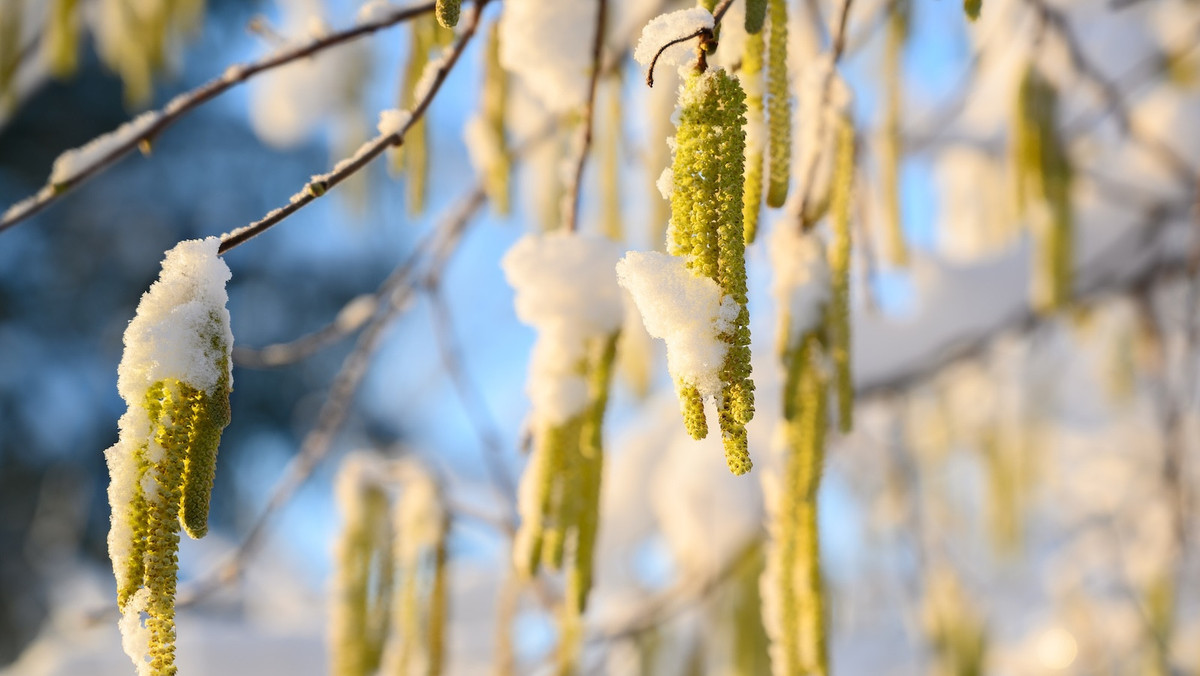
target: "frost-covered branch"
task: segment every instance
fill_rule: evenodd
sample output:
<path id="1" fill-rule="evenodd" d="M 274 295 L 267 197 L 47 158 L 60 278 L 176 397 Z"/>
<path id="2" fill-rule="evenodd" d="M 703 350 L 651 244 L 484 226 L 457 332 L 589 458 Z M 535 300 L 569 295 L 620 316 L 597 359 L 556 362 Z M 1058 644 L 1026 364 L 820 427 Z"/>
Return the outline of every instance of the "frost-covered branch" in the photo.
<path id="1" fill-rule="evenodd" d="M 698 48 L 701 53 L 701 60 L 707 44 L 715 40 L 715 32 L 732 4 L 732 0 L 722 0 L 722 2 L 714 8 L 712 13 L 713 23 L 712 27 L 704 26 L 691 33 L 669 40 L 661 45 L 649 60 L 646 82 L 648 87 L 653 87 L 654 81 L 654 71 L 660 58 L 666 50 L 673 46 L 695 39 L 699 38 Z M 704 66 L 699 67 L 702 71 Z M 704 63 L 703 59 L 700 63 Z"/>
<path id="2" fill-rule="evenodd" d="M 361 22 L 343 31 L 335 32 L 305 44 L 279 51 L 259 61 L 231 66 L 220 76 L 194 89 L 174 97 L 161 110 L 145 113 L 114 131 L 99 137 L 78 149 L 68 151 L 57 159 L 47 184 L 35 194 L 13 205 L 0 216 L 0 232 L 34 215 L 74 188 L 102 171 L 136 149 L 148 150 L 151 143 L 165 130 L 190 112 L 225 92 L 257 75 L 305 58 L 433 11 L 435 2 L 428 2 L 418 5 L 394 10 L 374 19 Z"/>
<path id="3" fill-rule="evenodd" d="M 1118 84 L 1110 78 L 1088 58 L 1066 16 L 1062 11 L 1050 6 L 1045 0 L 1026 0 L 1038 14 L 1040 20 L 1058 35 L 1067 49 L 1072 67 L 1076 72 L 1099 89 L 1105 105 L 1105 113 L 1112 113 L 1116 118 L 1119 131 L 1148 151 L 1189 188 L 1195 185 L 1196 168 L 1191 165 L 1163 140 L 1149 135 L 1132 122 L 1124 94 Z"/>
<path id="4" fill-rule="evenodd" d="M 1182 252 L 1161 254 L 1161 235 L 1170 228 L 1170 217 L 1187 213 L 1192 207 L 1191 200 L 1180 203 L 1161 202 L 1158 206 L 1148 209 L 1144 225 L 1132 227 L 1128 236 L 1121 238 L 1094 257 L 1093 263 L 1080 266 L 1072 302 L 1080 307 L 1086 307 L 1111 296 L 1143 288 L 1190 269 L 1191 257 Z M 901 392 L 935 375 L 951 365 L 983 355 L 1000 336 L 1016 333 L 1027 333 L 1055 319 L 1028 308 L 1022 308 L 974 335 L 956 336 L 930 349 L 924 358 L 911 360 L 899 369 L 882 377 L 859 384 L 855 390 L 860 400 Z M 1128 270 L 1129 262 L 1134 261 L 1135 271 Z"/>
<path id="5" fill-rule="evenodd" d="M 452 48 L 441 60 L 427 84 L 428 90 L 416 93 L 417 104 L 412 111 L 386 111 L 380 116 L 379 135 L 358 148 L 353 155 L 337 163 L 330 172 L 313 176 L 300 191 L 292 195 L 287 204 L 270 212 L 260 220 L 227 234 L 223 239 L 219 253 L 223 254 L 267 230 L 326 193 L 330 189 L 356 173 L 389 148 L 401 145 L 408 130 L 422 117 L 478 28 L 483 8 L 490 0 L 476 0 L 475 7 L 468 22 Z"/>
<path id="6" fill-rule="evenodd" d="M 423 265 L 402 266 L 386 282 L 379 295 L 383 301 L 346 358 L 331 387 L 330 392 L 318 414 L 316 424 L 303 441 L 300 450 L 273 489 L 265 507 L 229 560 L 180 594 L 178 604 L 183 605 L 192 603 L 235 579 L 251 556 L 256 552 L 266 531 L 266 527 L 275 515 L 307 480 L 319 464 L 328 454 L 335 436 L 345 421 L 349 408 L 385 331 L 408 304 L 422 276 L 445 264 L 472 223 L 474 217 L 487 201 L 482 187 L 476 187 L 470 196 L 457 202 L 457 207 L 440 227 L 438 236 L 430 245 L 429 258 Z"/>

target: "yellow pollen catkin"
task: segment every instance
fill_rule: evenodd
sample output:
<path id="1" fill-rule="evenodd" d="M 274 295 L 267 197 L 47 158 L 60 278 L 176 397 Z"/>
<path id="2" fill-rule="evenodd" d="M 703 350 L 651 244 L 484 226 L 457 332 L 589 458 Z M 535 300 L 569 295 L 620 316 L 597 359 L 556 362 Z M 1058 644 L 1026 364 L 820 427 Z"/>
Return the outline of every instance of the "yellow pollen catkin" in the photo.
<path id="1" fill-rule="evenodd" d="M 768 0 L 769 30 L 767 49 L 767 87 L 768 153 L 769 159 L 766 204 L 773 208 L 782 207 L 787 197 L 791 159 L 791 110 L 787 66 L 787 9 L 786 0 Z"/>

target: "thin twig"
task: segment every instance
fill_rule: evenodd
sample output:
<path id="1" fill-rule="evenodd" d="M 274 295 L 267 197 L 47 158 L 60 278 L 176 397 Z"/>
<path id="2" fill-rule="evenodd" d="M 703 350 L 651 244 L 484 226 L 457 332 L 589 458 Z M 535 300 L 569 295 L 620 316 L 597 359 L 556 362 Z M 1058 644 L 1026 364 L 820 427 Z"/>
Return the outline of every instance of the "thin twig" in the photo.
<path id="1" fill-rule="evenodd" d="M 468 377 L 463 361 L 462 352 L 457 340 L 452 317 L 440 286 L 440 274 L 433 273 L 427 278 L 426 287 L 431 303 L 434 333 L 443 364 L 463 408 L 481 442 L 484 464 L 496 489 L 505 497 L 508 511 L 507 520 L 514 525 L 518 519 L 513 507 L 516 497 L 516 487 L 504 462 L 504 448 L 498 428 L 481 394 Z M 471 197 L 481 205 L 486 198 L 486 193 L 479 191 Z"/>
<path id="2" fill-rule="evenodd" d="M 230 559 L 206 578 L 202 578 L 181 592 L 177 604 L 186 606 L 236 578 L 247 561 L 257 550 L 266 531 L 267 524 L 305 482 L 331 449 L 333 440 L 347 417 L 349 406 L 365 375 L 369 364 L 386 329 L 405 306 L 413 293 L 418 275 L 415 265 L 402 267 L 398 274 L 389 278 L 390 286 L 381 296 L 387 300 L 363 330 L 350 354 L 346 358 L 317 417 L 316 425 L 305 438 L 298 453 L 291 461 L 283 476 L 276 484 L 264 508 Z M 445 264 L 485 200 L 463 202 L 439 230 L 440 236 L 431 246 L 431 260 L 426 263 L 428 269 L 435 269 Z"/>
<path id="3" fill-rule="evenodd" d="M 354 174 L 391 147 L 401 145 L 408 130 L 421 119 L 478 28 L 483 8 L 490 0 L 477 0 L 471 18 L 450 51 L 438 67 L 430 87 L 413 110 L 401 129 L 390 133 L 379 135 L 362 146 L 350 157 L 338 163 L 330 172 L 313 177 L 300 192 L 294 194 L 286 205 L 269 213 L 260 220 L 230 233 L 222 238 L 219 253 L 223 254 L 257 236 L 323 195 L 330 189 Z"/>
<path id="4" fill-rule="evenodd" d="M 1145 225 L 1132 227 L 1128 237 L 1119 240 L 1094 257 L 1093 262 L 1082 268 L 1073 298 L 1077 305 L 1084 306 L 1097 302 L 1117 292 L 1146 285 L 1188 269 L 1187 256 L 1158 255 L 1143 263 L 1136 272 L 1113 270 L 1124 263 L 1148 255 L 1158 240 L 1158 236 L 1167 226 L 1168 219 L 1180 205 L 1164 203 L 1148 212 Z M 957 336 L 931 348 L 923 358 L 909 360 L 904 368 L 879 378 L 862 383 L 855 389 L 858 401 L 904 391 L 916 383 L 932 377 L 951 365 L 983 354 L 994 342 L 996 337 L 1014 332 L 1029 332 L 1051 319 L 1028 308 L 1020 308 L 994 324 L 984 328 L 977 335 Z M 1134 239 L 1132 248 L 1128 238 Z"/>
<path id="5" fill-rule="evenodd" d="M 1057 33 L 1067 48 L 1072 67 L 1077 73 L 1094 84 L 1100 91 L 1106 107 L 1104 112 L 1113 114 L 1116 118 L 1119 131 L 1144 147 L 1162 163 L 1182 182 L 1190 189 L 1194 186 L 1195 169 L 1171 147 L 1158 138 L 1147 134 L 1133 122 L 1122 91 L 1116 83 L 1088 58 L 1063 12 L 1051 6 L 1044 0 L 1026 0 L 1037 13 L 1045 25 Z"/>
<path id="6" fill-rule="evenodd" d="M 649 87 L 653 87 L 654 79 L 653 75 L 659 58 L 666 49 L 670 47 L 692 39 L 700 38 L 700 46 L 702 50 L 706 43 L 714 39 L 715 30 L 720 24 L 732 4 L 732 0 L 723 0 L 720 4 L 715 7 L 713 12 L 714 24 L 713 29 L 701 28 L 691 34 L 671 40 L 662 46 L 656 53 L 649 64 L 646 83 Z"/>
<path id="7" fill-rule="evenodd" d="M 602 66 L 602 58 L 607 15 L 607 0 L 598 0 L 596 22 L 592 48 L 592 64 L 588 92 L 580 134 L 579 147 L 571 182 L 564 200 L 564 229 L 568 232 L 578 232 L 578 214 L 583 173 L 593 138 L 594 114 L 597 86 Z"/>
<path id="8" fill-rule="evenodd" d="M 323 51 L 409 20 L 432 11 L 435 3 L 429 2 L 423 4 L 396 10 L 376 20 L 358 24 L 351 28 L 322 37 L 304 45 L 281 51 L 262 60 L 230 67 L 220 76 L 194 89 L 176 96 L 157 113 L 157 118 L 140 133 L 125 140 L 74 173 L 69 178 L 52 184 L 48 183 L 34 195 L 19 202 L 0 216 L 0 232 L 5 230 L 39 212 L 75 187 L 102 171 L 143 144 L 151 142 L 161 133 L 191 111 L 237 85 L 259 74 L 308 57 Z"/>

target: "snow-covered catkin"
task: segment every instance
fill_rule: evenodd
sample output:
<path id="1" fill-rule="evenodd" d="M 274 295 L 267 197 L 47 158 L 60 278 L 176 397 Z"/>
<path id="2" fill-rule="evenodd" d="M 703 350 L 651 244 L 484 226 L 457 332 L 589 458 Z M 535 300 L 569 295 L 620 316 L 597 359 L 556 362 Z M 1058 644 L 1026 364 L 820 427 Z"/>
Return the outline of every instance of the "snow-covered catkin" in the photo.
<path id="1" fill-rule="evenodd" d="M 745 96 L 737 80 L 721 69 L 690 75 L 681 91 L 681 106 L 673 168 L 672 213 L 672 234 L 669 250 L 673 255 L 686 257 L 688 268 L 696 275 L 710 278 L 720 286 L 722 299 L 731 297 L 737 307 L 737 315 L 719 337 L 727 345 L 720 376 L 723 386 L 717 403 L 728 468 L 737 475 L 751 470 L 745 425 L 753 416 L 753 384 L 750 378 L 750 341 L 744 254 L 743 192 L 745 139 Z M 702 428 L 695 421 L 697 396 L 687 389 L 695 383 L 681 383 L 685 421 L 694 437 Z"/>
<path id="2" fill-rule="evenodd" d="M 763 76 L 764 36 L 760 31 L 748 33 L 745 44 L 740 77 L 746 96 L 747 109 L 746 116 L 746 144 L 743 218 L 745 239 L 748 245 L 756 239 L 763 197 L 764 131 L 763 96 Z"/>
<path id="3" fill-rule="evenodd" d="M 768 174 L 766 204 L 775 209 L 783 206 L 787 196 L 791 161 L 791 114 L 789 84 L 787 69 L 787 11 L 786 0 L 768 0 L 769 30 L 767 49 L 767 106 L 768 128 Z"/>
<path id="4" fill-rule="evenodd" d="M 911 0 L 896 0 L 889 17 L 883 68 L 886 107 L 883 134 L 880 144 L 880 154 L 881 188 L 883 192 L 884 220 L 886 244 L 885 249 L 889 262 L 896 267 L 903 267 L 908 265 L 908 251 L 903 229 L 900 190 L 902 155 L 901 120 L 903 65 L 903 54 L 909 35 Z"/>
<path id="5" fill-rule="evenodd" d="M 830 350 L 834 368 L 834 377 L 838 406 L 838 415 L 841 432 L 848 433 L 852 429 L 854 399 L 851 364 L 851 339 L 849 278 L 850 272 L 851 242 L 850 216 L 855 170 L 855 131 L 853 122 L 847 113 L 838 120 L 836 164 L 831 196 L 832 238 L 829 259 L 831 274 L 831 302 L 827 317 Z"/>
<path id="6" fill-rule="evenodd" d="M 435 14 L 438 22 L 443 28 L 450 29 L 454 28 L 457 24 L 459 20 L 461 12 L 461 0 L 437 0 L 435 4 Z"/>
<path id="7" fill-rule="evenodd" d="M 217 255 L 219 239 L 183 241 L 166 254 L 161 275 L 142 299 L 124 337 L 125 349 L 119 370 L 118 388 L 129 409 L 120 419 L 121 434 L 118 443 L 104 452 L 111 476 L 109 491 L 112 519 L 108 542 L 117 584 L 117 598 L 125 649 L 141 674 L 174 675 L 174 613 L 180 525 L 193 537 L 204 536 L 220 434 L 229 420 L 228 398 L 232 385 L 229 356 L 232 345 L 224 286 L 231 273 Z M 146 614 L 144 631 L 140 614 Z"/>
<path id="8" fill-rule="evenodd" d="M 1041 311 L 1051 311 L 1063 308 L 1071 300 L 1073 281 L 1073 217 L 1071 203 L 1072 168 L 1057 127 L 1058 96 L 1054 86 L 1031 64 L 1025 72 L 1019 88 L 1012 145 L 1015 165 L 1018 211 L 1035 235 L 1037 262 L 1032 266 L 1034 278 L 1031 286 L 1034 306 Z"/>

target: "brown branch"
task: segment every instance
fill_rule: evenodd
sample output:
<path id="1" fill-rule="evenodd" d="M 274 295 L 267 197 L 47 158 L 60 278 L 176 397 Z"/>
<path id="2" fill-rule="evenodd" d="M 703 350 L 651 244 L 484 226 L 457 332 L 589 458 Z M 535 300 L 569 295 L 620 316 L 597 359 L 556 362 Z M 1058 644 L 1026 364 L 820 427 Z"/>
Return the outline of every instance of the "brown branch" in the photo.
<path id="1" fill-rule="evenodd" d="M 219 254 L 223 254 L 264 232 L 323 195 L 329 190 L 357 172 L 390 147 L 401 145 L 408 130 L 422 117 L 479 26 L 482 10 L 489 0 L 477 0 L 470 20 L 450 51 L 442 61 L 428 90 L 415 107 L 401 129 L 391 133 L 381 134 L 360 147 L 352 156 L 338 163 L 330 172 L 313 177 L 300 192 L 294 194 L 286 205 L 271 212 L 259 220 L 224 236 L 219 249 Z"/>
<path id="2" fill-rule="evenodd" d="M 1100 68 L 1088 59 L 1065 14 L 1061 11 L 1052 7 L 1044 0 L 1026 0 L 1037 13 L 1043 24 L 1057 33 L 1067 48 L 1073 70 L 1099 89 L 1105 104 L 1105 113 L 1115 115 L 1120 133 L 1143 146 L 1173 173 L 1176 177 L 1190 189 L 1194 187 L 1196 168 L 1192 166 L 1171 147 L 1159 138 L 1150 136 L 1133 124 L 1123 93 L 1117 83 L 1104 74 Z"/>
<path id="3" fill-rule="evenodd" d="M 1128 237 L 1123 237 L 1100 253 L 1080 272 L 1073 299 L 1077 305 L 1087 306 L 1132 288 L 1139 288 L 1188 270 L 1189 261 L 1186 255 L 1152 255 L 1151 251 L 1160 240 L 1159 236 L 1167 227 L 1169 218 L 1180 209 L 1190 209 L 1192 204 L 1188 201 L 1181 205 L 1162 202 L 1147 213 L 1145 227 L 1132 227 Z M 1014 332 L 1027 333 L 1043 325 L 1055 317 L 1040 314 L 1028 308 L 1020 308 L 974 335 L 954 337 L 929 349 L 924 357 L 912 360 L 901 370 L 875 380 L 859 384 L 856 388 L 856 400 L 892 395 L 934 376 L 953 364 L 985 354 L 998 336 Z M 1138 270 L 1131 272 L 1124 266 L 1140 257 L 1142 261 Z"/>
<path id="4" fill-rule="evenodd" d="M 568 232 L 578 232 L 578 214 L 582 180 L 584 169 L 593 138 L 595 100 L 598 81 L 602 67 L 602 57 L 607 14 L 607 0 L 598 0 L 596 23 L 592 48 L 592 64 L 588 92 L 580 136 L 579 147 L 571 182 L 564 200 L 564 229 Z"/>
<path id="5" fill-rule="evenodd" d="M 714 40 L 715 31 L 723 19 L 732 4 L 732 0 L 724 0 L 715 7 L 713 12 L 714 24 L 713 29 L 701 28 L 691 34 L 674 39 L 666 43 L 656 52 L 649 65 L 646 82 L 649 87 L 653 87 L 654 79 L 654 71 L 658 61 L 664 51 L 670 47 L 692 39 L 700 38 L 701 58 L 703 58 L 703 51 L 707 43 Z"/>
<path id="6" fill-rule="evenodd" d="M 358 24 L 351 28 L 322 37 L 304 45 L 281 51 L 259 61 L 229 67 L 222 75 L 194 89 L 176 96 L 159 111 L 155 120 L 139 133 L 117 145 L 66 179 L 53 184 L 49 183 L 32 196 L 19 202 L 0 216 L 0 233 L 39 212 L 75 187 L 102 171 L 143 144 L 150 143 L 161 133 L 188 113 L 235 86 L 259 74 L 314 55 L 323 51 L 409 20 L 432 11 L 435 3 L 427 2 L 416 6 L 396 10 L 376 20 Z"/>

